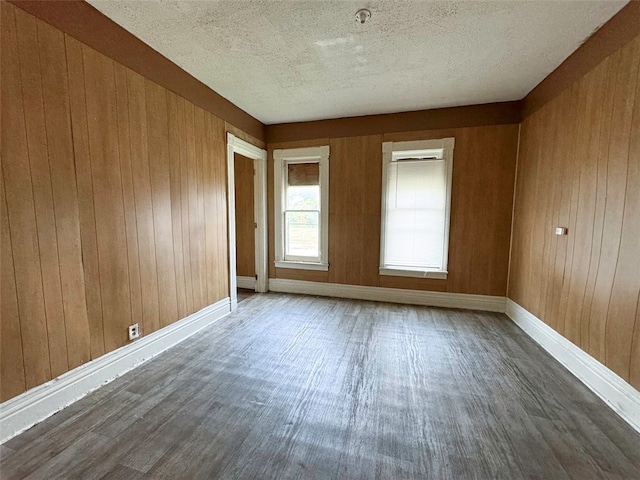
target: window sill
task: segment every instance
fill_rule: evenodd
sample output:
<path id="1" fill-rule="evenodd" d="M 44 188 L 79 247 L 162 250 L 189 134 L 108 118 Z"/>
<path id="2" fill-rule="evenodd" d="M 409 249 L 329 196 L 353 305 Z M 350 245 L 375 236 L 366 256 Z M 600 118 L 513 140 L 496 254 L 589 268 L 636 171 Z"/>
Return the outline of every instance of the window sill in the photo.
<path id="1" fill-rule="evenodd" d="M 419 278 L 442 279 L 447 279 L 448 272 L 444 271 L 429 271 L 409 270 L 397 269 L 395 268 L 379 267 L 379 275 L 392 276 L 408 277 Z"/>
<path id="2" fill-rule="evenodd" d="M 329 267 L 328 264 L 305 262 L 285 261 L 275 261 L 275 268 L 284 268 L 305 270 L 328 271 Z"/>

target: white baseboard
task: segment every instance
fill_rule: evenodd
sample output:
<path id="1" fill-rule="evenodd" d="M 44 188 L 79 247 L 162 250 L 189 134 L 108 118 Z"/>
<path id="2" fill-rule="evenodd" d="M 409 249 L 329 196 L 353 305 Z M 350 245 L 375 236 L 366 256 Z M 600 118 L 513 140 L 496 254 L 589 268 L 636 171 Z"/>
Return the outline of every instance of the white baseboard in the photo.
<path id="1" fill-rule="evenodd" d="M 236 277 L 237 283 L 237 287 L 243 289 L 255 290 L 256 285 L 256 281 L 255 277 L 239 276 Z"/>
<path id="2" fill-rule="evenodd" d="M 637 431 L 640 432 L 640 392 L 611 370 L 550 327 L 534 315 L 512 300 L 508 299 L 506 313 L 515 323 L 598 396 Z"/>
<path id="3" fill-rule="evenodd" d="M 325 296 L 355 299 L 439 307 L 456 308 L 499 312 L 504 313 L 506 308 L 506 297 L 494 296 L 411 290 L 380 287 L 350 285 L 271 278 L 269 282 L 269 291 Z"/>
<path id="4" fill-rule="evenodd" d="M 111 381 L 186 339 L 205 327 L 229 314 L 231 310 L 230 299 L 225 298 L 187 317 L 151 334 L 91 361 L 44 384 L 36 387 L 12 399 L 0 404 L 0 444 L 6 441 L 83 397 L 90 392 Z"/>

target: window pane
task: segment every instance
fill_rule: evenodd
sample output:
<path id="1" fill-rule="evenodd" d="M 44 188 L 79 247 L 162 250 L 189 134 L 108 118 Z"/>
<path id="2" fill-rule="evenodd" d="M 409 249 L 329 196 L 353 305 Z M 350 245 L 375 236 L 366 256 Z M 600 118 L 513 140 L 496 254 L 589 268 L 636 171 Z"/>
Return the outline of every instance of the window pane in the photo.
<path id="1" fill-rule="evenodd" d="M 317 184 L 313 186 L 288 186 L 286 190 L 286 210 L 320 210 L 320 188 Z"/>
<path id="2" fill-rule="evenodd" d="M 320 255 L 319 244 L 319 212 L 285 212 L 285 256 L 308 257 L 318 258 Z"/>
<path id="3" fill-rule="evenodd" d="M 384 261 L 385 266 L 398 266 L 408 268 L 442 269 L 444 262 L 443 256 L 446 213 L 446 165 L 444 160 L 430 160 L 419 162 L 394 162 L 389 166 L 386 198 L 387 204 Z"/>

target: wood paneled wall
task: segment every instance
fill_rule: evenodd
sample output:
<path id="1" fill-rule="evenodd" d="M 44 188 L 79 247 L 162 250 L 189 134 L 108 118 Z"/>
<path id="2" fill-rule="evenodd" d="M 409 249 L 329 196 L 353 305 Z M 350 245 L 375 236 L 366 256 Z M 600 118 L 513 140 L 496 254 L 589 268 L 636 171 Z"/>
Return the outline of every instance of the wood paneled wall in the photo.
<path id="1" fill-rule="evenodd" d="M 238 276 L 255 277 L 255 225 L 254 202 L 254 160 L 248 158 L 236 153 L 234 160 L 235 202 L 236 222 L 236 273 Z"/>
<path id="2" fill-rule="evenodd" d="M 3 401 L 127 343 L 127 325 L 139 322 L 145 335 L 228 296 L 225 124 L 220 119 L 6 2 L 0 2 L 2 25 L 2 165 L 0 202 L 2 207 L 1 350 L 1 397 Z"/>
<path id="3" fill-rule="evenodd" d="M 639 75 L 640 35 L 612 54 L 555 98 L 524 120 L 522 126 L 517 181 L 509 297 L 638 388 L 640 384 L 640 83 Z M 560 237 L 554 235 L 555 226 L 568 227 L 568 235 Z"/>
<path id="4" fill-rule="evenodd" d="M 269 199 L 270 277 L 348 284 L 493 295 L 506 295 L 513 191 L 518 133 L 518 124 L 488 126 L 309 140 L 269 144 L 268 195 Z M 455 138 L 448 278 L 444 280 L 383 276 L 378 275 L 381 220 L 382 168 L 382 142 L 387 141 L 399 141 L 451 137 Z M 329 245 L 329 272 L 321 272 L 275 268 L 273 241 L 273 150 L 279 148 L 291 148 L 330 144 Z"/>

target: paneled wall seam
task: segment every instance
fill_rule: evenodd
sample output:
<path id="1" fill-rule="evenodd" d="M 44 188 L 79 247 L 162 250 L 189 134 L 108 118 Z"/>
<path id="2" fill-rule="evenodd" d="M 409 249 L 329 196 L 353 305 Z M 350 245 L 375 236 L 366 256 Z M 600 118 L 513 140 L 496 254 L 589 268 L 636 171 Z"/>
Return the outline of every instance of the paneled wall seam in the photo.
<path id="1" fill-rule="evenodd" d="M 6 196 L 7 195 L 6 190 L 4 187 L 4 170 L 0 164 L 0 173 L 2 173 L 2 180 L 3 184 L 2 195 L 2 200 L 5 206 L 7 213 L 7 222 L 8 240 L 10 248 L 9 252 L 11 255 L 10 261 L 12 266 L 12 272 L 14 285 L 18 284 L 17 283 L 15 269 L 15 263 L 13 255 L 13 242 L 11 234 L 11 226 L 8 217 L 8 208 Z M 19 320 L 20 316 L 20 308 L 16 292 L 15 299 L 15 303 L 18 314 L 18 323 L 17 321 L 20 336 L 21 352 L 24 352 L 25 346 L 24 337 L 22 331 L 22 326 Z M 22 372 L 22 378 L 23 390 L 27 390 L 26 383 L 26 377 L 24 363 L 24 354 L 20 360 L 20 368 Z M 2 286 L 2 290 L 6 292 L 6 288 Z"/>
<path id="2" fill-rule="evenodd" d="M 27 140 L 26 146 L 29 165 L 29 172 L 31 178 L 33 170 L 32 161 L 32 157 L 28 140 L 27 120 L 26 115 L 26 109 L 24 105 L 24 86 L 21 56 L 20 54 L 19 41 L 16 46 L 18 51 L 17 62 L 18 74 L 20 78 L 21 90 L 21 97 L 23 120 L 25 128 L 25 136 Z M 36 203 L 32 180 L 30 177 L 31 192 L 31 196 L 34 207 L 33 213 L 37 245 L 38 245 L 38 261 L 40 265 L 39 273 L 43 298 L 44 302 L 44 280 L 42 274 L 40 257 L 40 236 L 36 210 Z M 47 351 L 49 370 L 47 375 L 47 379 L 51 379 L 51 350 L 48 346 Z M 45 300 L 44 309 L 45 331 L 49 332 L 48 319 L 46 308 L 46 302 Z M 16 36 L 18 33 L 18 26 L 17 19 L 14 12 L 12 12 L 15 26 Z M 38 65 L 40 64 L 39 55 L 38 57 Z M 47 344 L 50 342 L 47 337 Z"/>

